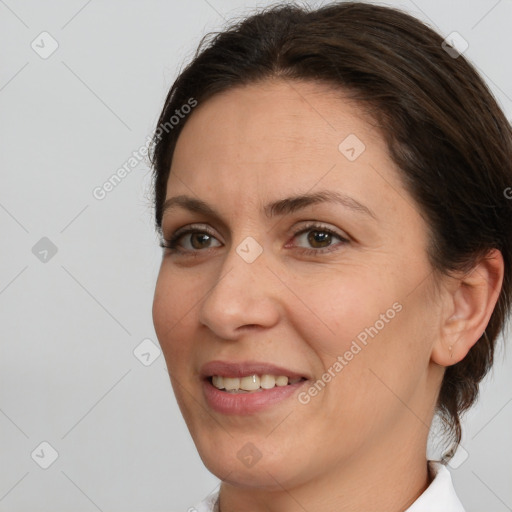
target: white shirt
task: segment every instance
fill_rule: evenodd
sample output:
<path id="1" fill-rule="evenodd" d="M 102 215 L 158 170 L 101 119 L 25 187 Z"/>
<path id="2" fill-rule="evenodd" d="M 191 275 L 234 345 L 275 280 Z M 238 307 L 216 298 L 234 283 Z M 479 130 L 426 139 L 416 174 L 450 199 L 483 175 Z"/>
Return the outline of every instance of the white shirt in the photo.
<path id="1" fill-rule="evenodd" d="M 405 512 L 465 512 L 463 507 L 456 494 L 452 483 L 451 476 L 445 465 L 435 461 L 428 462 L 433 479 L 429 486 L 409 508 Z M 207 497 L 193 508 L 187 510 L 197 512 L 218 512 L 215 506 L 219 494 L 219 490 Z"/>

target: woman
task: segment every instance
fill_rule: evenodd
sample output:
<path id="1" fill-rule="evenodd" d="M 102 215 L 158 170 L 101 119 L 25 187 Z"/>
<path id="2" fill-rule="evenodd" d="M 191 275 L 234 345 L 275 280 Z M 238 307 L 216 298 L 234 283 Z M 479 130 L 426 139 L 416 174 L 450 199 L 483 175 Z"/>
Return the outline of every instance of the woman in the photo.
<path id="1" fill-rule="evenodd" d="M 495 343 L 511 307 L 512 204 L 503 193 L 512 182 L 512 129 L 485 85 L 464 57 L 418 20 L 395 9 L 348 1 L 311 11 L 293 6 L 278 6 L 261 12 L 225 30 L 203 46 L 172 86 L 160 117 L 153 148 L 156 224 L 165 248 L 154 297 L 153 319 L 179 405 L 205 467 L 222 480 L 220 492 L 204 500 L 196 510 L 241 511 L 463 511 L 444 464 L 426 459 L 427 436 L 436 412 L 444 421 L 455 447 L 461 440 L 460 414 L 475 402 L 479 383 L 492 364 Z"/>

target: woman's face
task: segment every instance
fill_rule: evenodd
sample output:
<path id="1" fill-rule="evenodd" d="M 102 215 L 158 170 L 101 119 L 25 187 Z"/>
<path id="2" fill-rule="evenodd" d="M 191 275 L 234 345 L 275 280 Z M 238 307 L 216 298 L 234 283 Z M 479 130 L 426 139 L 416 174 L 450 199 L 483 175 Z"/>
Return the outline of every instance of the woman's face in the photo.
<path id="1" fill-rule="evenodd" d="M 432 270 L 427 258 L 427 226 L 401 182 L 380 135 L 357 108 L 319 83 L 275 81 L 230 89 L 197 106 L 184 126 L 175 150 L 167 190 L 167 200 L 186 195 L 168 207 L 162 219 L 163 237 L 169 240 L 178 229 L 193 226 L 194 233 L 183 234 L 175 242 L 174 250 L 165 250 L 154 296 L 153 319 L 179 405 L 204 464 L 218 477 L 237 485 L 280 489 L 335 474 L 339 477 L 346 468 L 362 468 L 404 452 L 424 455 L 424 446 L 442 373 L 429 360 L 439 325 L 439 307 L 432 299 Z M 213 374 L 227 377 L 248 376 L 243 385 L 259 382 L 249 375 L 274 374 L 307 378 L 292 386 L 237 394 L 215 389 L 208 378 Z M 234 364 L 203 368 L 212 361 Z M 272 385 L 274 380 L 265 376 L 260 384 Z M 313 196 L 309 200 L 289 199 L 300 196 Z M 228 388 L 237 381 L 223 379 Z M 197 208 L 199 200 L 209 208 Z M 281 369 L 265 368 L 265 363 Z"/>

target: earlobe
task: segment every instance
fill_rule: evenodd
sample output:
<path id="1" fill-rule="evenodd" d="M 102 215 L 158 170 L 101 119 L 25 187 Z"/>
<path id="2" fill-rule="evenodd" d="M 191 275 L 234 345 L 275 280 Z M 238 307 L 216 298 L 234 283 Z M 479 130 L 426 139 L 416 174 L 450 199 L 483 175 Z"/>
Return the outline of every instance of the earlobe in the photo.
<path id="1" fill-rule="evenodd" d="M 464 358 L 475 343 L 483 336 L 498 299 L 503 280 L 504 270 L 504 264 L 501 252 L 494 248 L 469 272 L 464 274 L 457 278 L 450 278 L 449 283 L 444 290 L 447 295 L 447 299 L 446 318 L 442 318 L 439 335 L 433 346 L 431 357 L 432 361 L 442 366 L 450 366 L 459 362 Z"/>

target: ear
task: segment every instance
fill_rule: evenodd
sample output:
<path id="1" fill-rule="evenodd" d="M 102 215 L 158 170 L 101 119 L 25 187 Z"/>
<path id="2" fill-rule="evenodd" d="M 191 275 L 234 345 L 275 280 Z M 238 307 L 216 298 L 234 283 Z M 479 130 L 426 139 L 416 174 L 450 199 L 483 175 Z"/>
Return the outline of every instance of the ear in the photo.
<path id="1" fill-rule="evenodd" d="M 444 291 L 447 295 L 445 304 L 448 306 L 442 309 L 443 318 L 440 324 L 440 334 L 434 344 L 431 356 L 432 361 L 442 366 L 451 366 L 462 360 L 484 333 L 496 304 L 501 290 L 504 272 L 504 264 L 501 252 L 494 248 L 469 272 L 458 277 L 450 278 L 444 287 Z"/>

